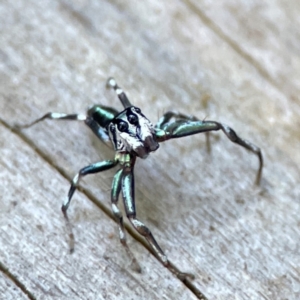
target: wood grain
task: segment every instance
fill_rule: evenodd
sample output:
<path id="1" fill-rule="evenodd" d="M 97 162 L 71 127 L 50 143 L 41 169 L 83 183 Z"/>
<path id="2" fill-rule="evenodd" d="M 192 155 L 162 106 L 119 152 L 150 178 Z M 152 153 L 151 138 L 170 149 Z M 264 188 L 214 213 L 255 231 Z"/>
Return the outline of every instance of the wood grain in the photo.
<path id="1" fill-rule="evenodd" d="M 5 1 L 0 2 L 1 34 L 0 65 L 0 137 L 1 192 L 0 262 L 30 292 L 30 296 L 3 272 L 0 278 L 0 293 L 6 299 L 198 299 L 202 293 L 209 299 L 300 299 L 300 264 L 299 241 L 300 236 L 299 139 L 299 55 L 298 22 L 299 6 L 294 0 L 286 7 L 284 1 L 261 5 L 253 1 L 248 5 L 239 1 L 156 1 L 146 2 L 100 1 Z M 174 110 L 204 118 L 221 121 L 235 129 L 238 134 L 262 148 L 266 161 L 260 188 L 253 185 L 258 163 L 256 157 L 232 143 L 221 133 L 212 134 L 212 153 L 206 153 L 204 135 L 171 141 L 164 144 L 146 160 L 138 160 L 136 168 L 136 196 L 138 217 L 147 224 L 174 265 L 195 275 L 195 280 L 185 285 L 159 263 L 136 235 L 129 236 L 129 245 L 143 267 L 142 275 L 130 270 L 128 260 L 118 240 L 117 227 L 110 214 L 110 187 L 114 170 L 83 179 L 81 192 L 76 193 L 70 208 L 70 216 L 76 236 L 75 254 L 69 256 L 66 229 L 59 207 L 69 188 L 69 181 L 80 168 L 90 163 L 113 157 L 113 153 L 93 137 L 86 126 L 77 122 L 47 121 L 20 132 L 12 130 L 15 123 L 24 124 L 50 111 L 71 113 L 84 111 L 95 102 L 122 109 L 114 93 L 105 89 L 105 82 L 108 76 L 114 76 L 136 106 L 154 122 L 166 111 Z"/>

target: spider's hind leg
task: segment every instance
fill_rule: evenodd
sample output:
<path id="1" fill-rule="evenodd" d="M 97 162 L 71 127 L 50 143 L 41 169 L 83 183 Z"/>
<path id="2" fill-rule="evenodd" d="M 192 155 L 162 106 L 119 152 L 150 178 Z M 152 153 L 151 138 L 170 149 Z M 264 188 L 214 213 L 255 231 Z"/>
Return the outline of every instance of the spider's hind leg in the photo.
<path id="1" fill-rule="evenodd" d="M 199 121 L 199 119 L 191 115 L 186 115 L 184 114 L 171 111 L 168 111 L 162 116 L 156 124 L 155 127 L 157 129 L 164 130 L 170 127 L 171 124 L 174 123 L 186 122 Z M 206 144 L 206 148 L 209 153 L 211 152 L 210 134 L 208 130 L 206 133 L 205 131 Z"/>
<path id="2" fill-rule="evenodd" d="M 248 141 L 240 138 L 233 129 L 224 124 L 214 121 L 200 121 L 195 118 L 174 113 L 168 112 L 161 118 L 156 126 L 156 135 L 158 142 L 162 142 L 174 138 L 178 138 L 204 132 L 207 133 L 211 131 L 215 131 L 222 130 L 229 139 L 233 142 L 243 147 L 258 156 L 259 166 L 255 182 L 258 185 L 260 182 L 263 166 L 263 157 L 260 148 Z M 175 121 L 171 121 L 172 118 L 175 118 Z"/>
<path id="3" fill-rule="evenodd" d="M 70 114 L 60 113 L 51 112 L 47 113 L 41 117 L 35 120 L 30 123 L 22 125 L 16 125 L 16 127 L 17 129 L 28 128 L 42 121 L 47 119 L 56 120 L 71 120 L 84 121 L 86 120 L 86 116 L 82 114 Z"/>

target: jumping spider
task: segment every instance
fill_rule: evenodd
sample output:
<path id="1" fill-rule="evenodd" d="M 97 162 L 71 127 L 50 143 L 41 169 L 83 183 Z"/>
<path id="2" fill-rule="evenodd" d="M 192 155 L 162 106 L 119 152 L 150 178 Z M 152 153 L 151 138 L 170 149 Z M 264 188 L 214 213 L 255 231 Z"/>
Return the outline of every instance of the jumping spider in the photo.
<path id="1" fill-rule="evenodd" d="M 204 132 L 222 130 L 231 141 L 243 147 L 257 155 L 259 162 L 259 166 L 255 183 L 259 184 L 261 177 L 263 165 L 263 158 L 260 148 L 247 141 L 242 139 L 229 127 L 219 122 L 206 120 L 201 121 L 194 117 L 188 116 L 180 113 L 168 112 L 163 115 L 155 126 L 148 120 L 138 107 L 132 105 L 126 95 L 113 78 L 109 78 L 107 82 L 107 87 L 112 88 L 116 91 L 118 97 L 124 107 L 123 111 L 119 112 L 113 108 L 101 105 L 95 105 L 88 110 L 86 115 L 78 114 L 48 113 L 31 123 L 20 127 L 27 128 L 45 119 L 68 120 L 73 120 L 84 121 L 85 123 L 101 141 L 111 144 L 115 151 L 115 155 L 114 159 L 95 163 L 87 166 L 81 169 L 72 180 L 70 189 L 67 197 L 62 206 L 62 212 L 67 222 L 70 234 L 70 245 L 71 253 L 74 249 L 74 238 L 68 217 L 67 212 L 71 200 L 80 180 L 83 176 L 104 171 L 119 165 L 120 169 L 115 174 L 112 182 L 111 197 L 112 212 L 119 225 L 119 235 L 121 243 L 125 248 L 131 260 L 133 268 L 140 272 L 140 266 L 126 243 L 126 238 L 122 215 L 117 205 L 118 203 L 119 194 L 122 193 L 125 210 L 128 219 L 136 231 L 146 239 L 163 265 L 175 273 L 178 277 L 185 278 L 187 274 L 176 271 L 170 263 L 167 257 L 158 244 L 151 232 L 136 216 L 134 189 L 134 167 L 137 156 L 144 159 L 152 152 L 157 150 L 160 143 L 170 139 L 182 137 Z"/>

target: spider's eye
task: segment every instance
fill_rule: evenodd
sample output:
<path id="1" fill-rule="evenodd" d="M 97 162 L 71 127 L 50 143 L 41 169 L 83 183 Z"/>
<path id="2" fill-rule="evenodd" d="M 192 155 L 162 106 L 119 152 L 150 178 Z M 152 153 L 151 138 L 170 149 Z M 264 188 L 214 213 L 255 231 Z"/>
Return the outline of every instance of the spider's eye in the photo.
<path id="1" fill-rule="evenodd" d="M 109 129 L 112 133 L 115 132 L 115 125 L 113 124 L 112 123 L 109 127 Z"/>
<path id="2" fill-rule="evenodd" d="M 130 124 L 135 125 L 139 124 L 138 123 L 138 117 L 134 114 L 132 114 L 128 116 L 128 120 Z"/>
<path id="3" fill-rule="evenodd" d="M 140 113 L 141 113 L 141 109 L 137 107 L 134 107 L 135 112 Z"/>
<path id="4" fill-rule="evenodd" d="M 117 126 L 118 126 L 118 129 L 120 132 L 124 132 L 128 130 L 128 124 L 126 122 L 122 121 L 120 122 L 119 122 Z"/>

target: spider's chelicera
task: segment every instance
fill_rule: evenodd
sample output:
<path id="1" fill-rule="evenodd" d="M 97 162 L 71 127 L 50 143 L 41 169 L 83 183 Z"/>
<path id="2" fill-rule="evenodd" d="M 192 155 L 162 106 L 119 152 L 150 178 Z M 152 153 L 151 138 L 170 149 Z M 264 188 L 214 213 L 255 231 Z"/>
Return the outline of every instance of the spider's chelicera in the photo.
<path id="1" fill-rule="evenodd" d="M 243 147 L 257 155 L 259 162 L 259 166 L 256 178 L 256 185 L 260 182 L 263 165 L 263 160 L 261 152 L 259 148 L 248 141 L 242 139 L 229 127 L 219 122 L 206 120 L 201 121 L 194 117 L 185 115 L 180 113 L 168 112 L 163 115 L 155 126 L 147 119 L 138 107 L 132 106 L 126 95 L 113 78 L 109 78 L 107 82 L 107 86 L 115 90 L 124 108 L 123 112 L 119 112 L 113 108 L 100 105 L 95 105 L 88 110 L 87 115 L 75 114 L 49 113 L 29 124 L 21 127 L 25 128 L 37 123 L 45 119 L 68 120 L 75 120 L 84 121 L 99 139 L 107 144 L 111 144 L 116 153 L 114 159 L 95 163 L 82 168 L 72 180 L 70 189 L 67 197 L 62 206 L 62 211 L 67 222 L 70 233 L 70 247 L 71 253 L 74 249 L 74 238 L 67 214 L 67 210 L 73 195 L 81 178 L 86 175 L 101 172 L 119 165 L 120 169 L 116 173 L 113 179 L 111 193 L 112 212 L 119 225 L 119 229 L 120 241 L 125 248 L 131 260 L 134 269 L 140 272 L 140 267 L 137 261 L 127 245 L 122 215 L 118 207 L 118 199 L 121 192 L 122 194 L 125 210 L 127 217 L 137 232 L 146 238 L 153 250 L 164 266 L 168 268 L 178 276 L 184 279 L 187 274 L 179 272 L 172 266 L 150 231 L 136 216 L 134 189 L 134 176 L 133 172 L 136 158 L 139 157 L 145 159 L 149 153 L 158 149 L 159 143 L 170 139 L 183 137 L 203 132 L 222 130 L 231 141 Z"/>

